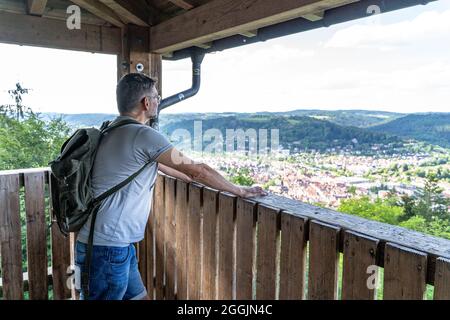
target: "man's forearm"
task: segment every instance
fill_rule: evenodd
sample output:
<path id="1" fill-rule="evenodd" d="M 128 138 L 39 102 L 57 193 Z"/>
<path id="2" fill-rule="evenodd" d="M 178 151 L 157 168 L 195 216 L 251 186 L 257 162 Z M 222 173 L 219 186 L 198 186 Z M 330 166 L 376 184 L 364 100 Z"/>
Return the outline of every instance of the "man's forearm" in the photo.
<path id="1" fill-rule="evenodd" d="M 164 173 L 165 174 L 184 181 L 188 183 L 192 181 L 192 179 L 187 175 L 175 169 L 173 169 L 162 164 L 158 164 L 158 169 Z"/>
<path id="2" fill-rule="evenodd" d="M 193 177 L 193 180 L 215 189 L 232 193 L 236 195 L 241 195 L 242 191 L 240 187 L 230 182 L 226 179 L 217 171 L 207 165 L 203 165 L 202 175 L 201 173 L 198 177 Z"/>

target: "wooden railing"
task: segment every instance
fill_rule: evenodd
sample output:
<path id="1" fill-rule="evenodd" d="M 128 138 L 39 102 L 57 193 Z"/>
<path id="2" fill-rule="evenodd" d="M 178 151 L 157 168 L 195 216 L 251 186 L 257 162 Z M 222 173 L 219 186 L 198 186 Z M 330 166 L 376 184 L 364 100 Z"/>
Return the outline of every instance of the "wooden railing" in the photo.
<path id="1" fill-rule="evenodd" d="M 274 195 L 253 200 L 243 199 L 194 183 L 188 184 L 168 176 L 159 175 L 154 192 L 153 210 L 147 225 L 145 239 L 137 245 L 140 271 L 149 293 L 155 299 L 375 299 L 381 295 L 385 299 L 424 299 L 427 288 L 433 290 L 432 299 L 450 299 L 450 241 L 401 228 L 309 205 Z M 46 170 L 0 172 L 0 220 L 3 299 L 21 299 L 24 295 L 22 271 L 20 213 L 20 192 L 23 187 L 25 198 L 29 299 L 46 299 L 48 290 L 45 237 L 46 221 L 43 212 L 52 210 L 49 205 L 46 210 L 44 199 L 49 188 Z M 70 275 L 67 271 L 73 262 L 73 240 L 62 237 L 54 224 L 51 230 L 52 274 L 53 298 L 66 299 L 76 296 L 67 286 Z M 374 271 L 383 270 L 380 274 L 382 286 L 377 288 Z"/>
<path id="2" fill-rule="evenodd" d="M 64 238 L 55 223 L 50 227 L 50 212 L 51 208 L 49 200 L 50 189 L 48 169 L 43 169 L 35 169 L 0 172 L 0 252 L 2 283 L 1 293 L 3 299 L 48 299 L 50 291 L 54 299 L 69 299 L 75 296 L 75 292 L 69 288 L 73 257 L 73 237 Z M 26 250 L 26 273 L 23 269 L 23 250 Z M 49 256 L 52 269 L 48 270 L 49 260 Z M 26 237 L 26 242 L 22 244 L 22 237 Z M 50 236 L 50 248 L 46 245 Z M 25 226 L 22 225 L 21 220 L 25 220 Z"/>

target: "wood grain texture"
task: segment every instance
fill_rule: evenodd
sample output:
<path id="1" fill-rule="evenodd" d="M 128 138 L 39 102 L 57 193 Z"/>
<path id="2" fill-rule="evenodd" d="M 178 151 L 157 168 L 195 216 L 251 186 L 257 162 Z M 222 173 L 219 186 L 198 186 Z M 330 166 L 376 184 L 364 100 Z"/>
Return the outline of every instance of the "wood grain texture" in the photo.
<path id="1" fill-rule="evenodd" d="M 217 259 L 216 254 L 216 230 L 218 206 L 218 191 L 205 187 L 203 188 L 203 217 L 202 232 L 203 236 L 202 240 L 203 246 L 202 248 L 203 252 L 202 275 L 202 299 L 208 300 L 212 300 L 216 298 L 216 291 L 217 287 L 216 276 Z"/>
<path id="2" fill-rule="evenodd" d="M 119 28 L 124 27 L 124 23 L 117 13 L 110 8 L 104 4 L 97 0 L 70 0 L 75 4 L 88 11 L 100 18 L 106 21 Z"/>
<path id="3" fill-rule="evenodd" d="M 121 49 L 121 42 L 120 29 L 94 25 L 82 24 L 80 30 L 69 30 L 64 21 L 33 16 L 23 15 L 4 12 L 0 12 L 0 42 L 13 44 L 34 46 L 50 48 L 92 52 L 111 54 L 119 54 Z"/>
<path id="4" fill-rule="evenodd" d="M 338 267 L 339 254 L 338 249 L 340 228 L 322 223 L 317 221 L 311 221 L 309 232 L 309 267 L 308 290 L 308 300 L 337 300 L 337 293 Z"/>
<path id="5" fill-rule="evenodd" d="M 180 180 L 177 180 L 176 191 L 177 189 L 176 202 L 176 240 L 177 246 L 176 251 L 177 293 L 177 300 L 187 300 L 187 293 L 187 252 L 188 219 L 188 184 Z"/>
<path id="6" fill-rule="evenodd" d="M 53 295 L 55 300 L 63 300 L 70 299 L 72 295 L 70 285 L 69 287 L 70 280 L 69 276 L 71 272 L 70 236 L 66 237 L 60 231 L 56 221 L 53 221 L 51 229 L 52 255 L 52 279 Z M 53 218 L 54 215 L 51 198 L 49 202 L 50 217 Z M 49 184 L 49 194 L 51 194 L 51 184 Z M 44 173 L 48 175 L 49 171 Z"/>
<path id="7" fill-rule="evenodd" d="M 306 265 L 306 237 L 308 225 L 308 220 L 305 218 L 299 217 L 283 212 L 281 214 L 281 241 L 280 264 L 280 287 L 279 300 L 299 300 L 304 299 L 304 288 Z"/>
<path id="8" fill-rule="evenodd" d="M 199 300 L 201 296 L 201 240 L 200 234 L 201 230 L 201 226 L 202 186 L 198 184 L 192 183 L 189 186 L 189 200 L 188 223 L 188 233 L 187 250 L 188 254 L 187 258 L 188 272 L 188 296 L 189 300 Z"/>
<path id="9" fill-rule="evenodd" d="M 257 232 L 257 237 L 256 278 L 256 299 L 261 300 L 274 300 L 276 296 L 276 279 L 277 237 L 277 221 L 279 213 L 279 209 L 259 205 L 257 211 L 258 211 Z"/>
<path id="10" fill-rule="evenodd" d="M 166 175 L 165 180 L 165 206 L 166 220 L 165 229 L 166 251 L 166 264 L 165 268 L 166 272 L 166 299 L 171 300 L 175 300 L 175 279 L 176 273 L 175 269 L 176 257 L 176 224 L 175 213 L 176 179 L 175 179 Z"/>
<path id="11" fill-rule="evenodd" d="M 438 258 L 437 261 L 435 281 L 434 296 L 434 300 L 450 300 L 450 259 Z"/>
<path id="12" fill-rule="evenodd" d="M 44 13 L 46 5 L 47 5 L 47 0 L 27 0 L 27 2 L 28 14 L 40 16 Z"/>
<path id="13" fill-rule="evenodd" d="M 151 27 L 151 52 L 164 53 L 171 52 L 192 46 L 210 42 L 219 39 L 293 19 L 307 14 L 358 1 L 359 0 L 280 0 L 276 1 L 266 0 L 213 0 L 201 6 L 192 9 L 175 17 L 162 22 L 155 26 Z"/>
<path id="14" fill-rule="evenodd" d="M 45 201 L 44 197 L 45 179 L 45 172 L 29 173 L 25 174 L 25 199 L 26 217 L 27 239 L 27 255 L 28 265 L 29 287 L 29 298 L 32 300 L 44 300 L 48 299 L 47 264 L 47 250 L 46 227 Z"/>
<path id="15" fill-rule="evenodd" d="M 345 231 L 344 236 L 344 249 L 342 295 L 342 299 L 347 300 L 355 299 L 374 300 L 376 296 L 376 286 L 378 283 L 378 279 L 375 279 L 375 283 L 369 282 L 369 278 L 374 272 L 378 272 L 378 267 L 376 263 L 377 248 L 379 243 L 377 239 L 358 234 L 351 231 Z"/>
<path id="16" fill-rule="evenodd" d="M 23 288 L 22 259 L 20 214 L 19 193 L 19 174 L 11 174 L 9 175 L 0 175 L 0 238 L 1 256 L 2 274 L 3 298 L 7 300 L 23 300 Z"/>
<path id="17" fill-rule="evenodd" d="M 252 201 L 240 198 L 237 200 L 236 223 L 236 300 L 251 300 L 253 293 L 252 284 L 253 286 L 253 264 L 254 241 L 256 222 L 256 203 Z"/>
<path id="18" fill-rule="evenodd" d="M 426 288 L 427 255 L 424 253 L 394 244 L 388 242 L 385 247 L 384 266 L 384 300 L 420 300 L 424 299 Z"/>
<path id="19" fill-rule="evenodd" d="M 236 196 L 226 193 L 220 193 L 219 196 L 218 223 L 218 241 L 219 245 L 218 250 L 218 300 L 229 300 L 233 298 L 233 239 L 234 219 L 234 215 L 236 208 Z"/>
<path id="20" fill-rule="evenodd" d="M 145 236 L 146 246 L 146 258 L 147 262 L 146 277 L 147 282 L 146 283 L 147 292 L 150 299 L 154 299 L 155 287 L 155 279 L 154 275 L 155 267 L 155 259 L 154 248 L 155 244 L 154 240 L 155 236 L 154 209 L 154 201 L 152 204 L 152 211 L 149 217 L 147 224 L 146 237 Z"/>
<path id="21" fill-rule="evenodd" d="M 450 240 L 429 235 L 401 227 L 366 219 L 359 217 L 315 206 L 272 194 L 265 197 L 260 197 L 256 199 L 259 203 L 278 208 L 290 212 L 295 215 L 309 218 L 329 224 L 338 226 L 343 229 L 366 235 L 377 239 L 381 242 L 389 242 L 414 249 L 428 254 L 429 257 L 440 257 L 450 259 Z M 427 266 L 427 282 L 431 284 L 434 278 L 434 270 L 435 264 L 429 263 Z"/>
<path id="22" fill-rule="evenodd" d="M 155 274 L 156 278 L 155 283 L 155 290 L 156 300 L 164 300 L 164 276 L 165 254 L 165 240 L 164 236 L 165 232 L 165 218 L 164 185 L 164 176 L 158 175 L 155 185 L 155 210 L 154 214 L 155 220 L 155 241 L 156 245 L 155 258 Z"/>

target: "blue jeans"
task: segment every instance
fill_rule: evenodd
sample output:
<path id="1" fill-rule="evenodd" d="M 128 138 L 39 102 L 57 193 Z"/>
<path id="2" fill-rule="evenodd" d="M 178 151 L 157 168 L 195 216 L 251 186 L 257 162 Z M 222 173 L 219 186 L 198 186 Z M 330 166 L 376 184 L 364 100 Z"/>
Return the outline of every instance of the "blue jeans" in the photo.
<path id="1" fill-rule="evenodd" d="M 132 243 L 127 247 L 93 246 L 89 282 L 89 296 L 87 300 L 138 300 L 146 297 L 147 292 L 140 275 L 137 262 L 135 248 Z M 84 269 L 87 249 L 87 245 L 78 241 L 76 243 L 75 258 L 76 272 L 75 270 L 76 283 L 80 284 L 80 277 L 81 273 Z M 80 299 L 84 300 L 85 298 L 82 292 L 80 292 Z M 80 290 L 79 284 L 76 290 Z"/>

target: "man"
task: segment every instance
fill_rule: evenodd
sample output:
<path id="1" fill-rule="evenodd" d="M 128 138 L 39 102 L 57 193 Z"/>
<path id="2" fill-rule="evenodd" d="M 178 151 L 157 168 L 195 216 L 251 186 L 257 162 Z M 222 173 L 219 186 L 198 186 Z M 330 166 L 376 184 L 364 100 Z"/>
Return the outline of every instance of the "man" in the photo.
<path id="1" fill-rule="evenodd" d="M 95 197 L 124 180 L 143 167 L 147 163 L 151 163 L 133 181 L 103 201 L 97 214 L 94 232 L 94 242 L 89 283 L 89 299 L 115 300 L 148 299 L 147 292 L 139 273 L 134 245 L 132 244 L 142 240 L 151 206 L 151 197 L 158 170 L 187 182 L 196 181 L 216 189 L 229 192 L 242 197 L 249 197 L 266 195 L 260 187 L 243 187 L 232 184 L 216 171 L 206 164 L 193 161 L 179 151 L 161 134 L 145 124 L 157 115 L 160 98 L 156 89 L 154 80 L 142 74 L 128 74 L 119 81 L 116 91 L 118 108 L 120 115 L 115 121 L 128 118 L 135 119 L 136 123 L 128 124 L 115 129 L 105 135 L 98 150 L 92 174 L 92 184 Z M 80 271 L 84 266 L 86 255 L 90 223 L 90 218 L 79 232 L 76 245 L 76 283 L 80 283 Z M 81 293 L 81 299 L 86 299 Z"/>

